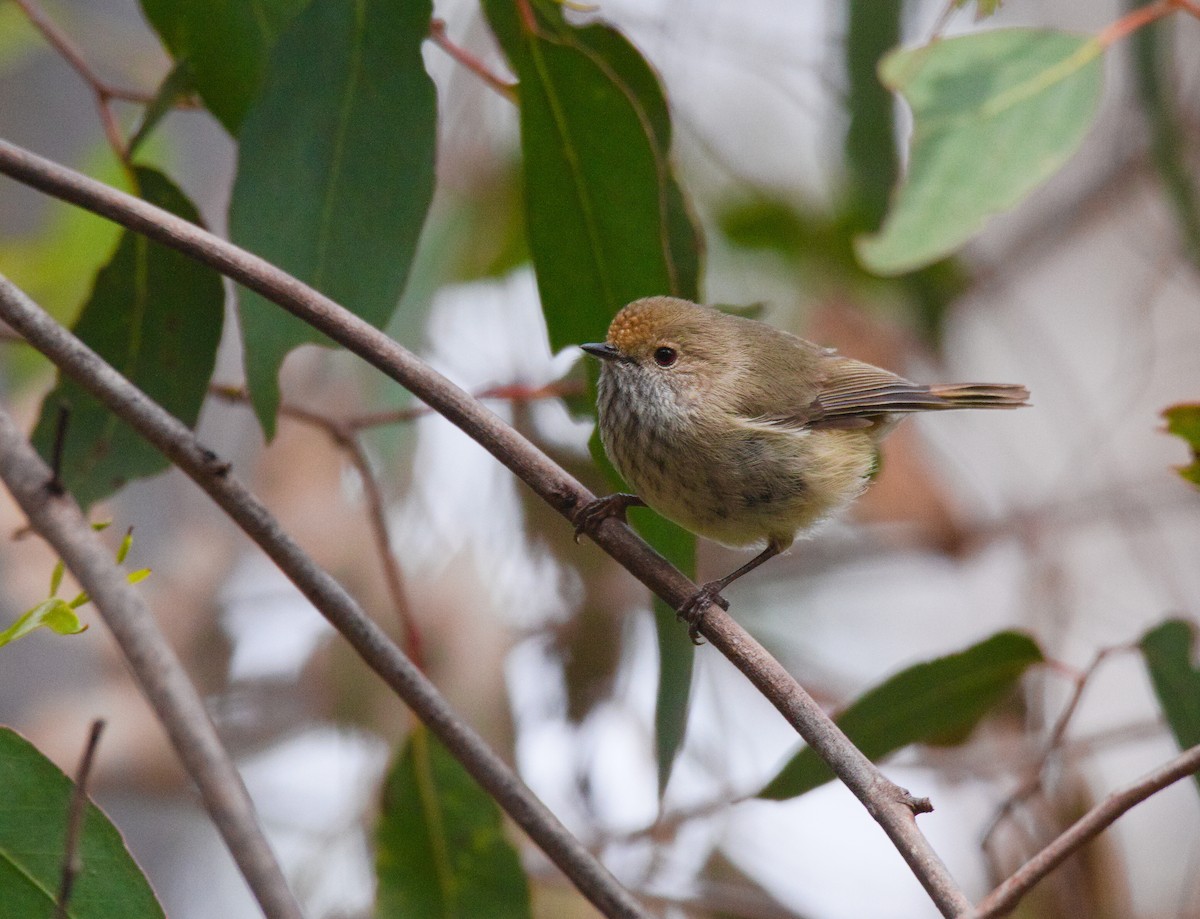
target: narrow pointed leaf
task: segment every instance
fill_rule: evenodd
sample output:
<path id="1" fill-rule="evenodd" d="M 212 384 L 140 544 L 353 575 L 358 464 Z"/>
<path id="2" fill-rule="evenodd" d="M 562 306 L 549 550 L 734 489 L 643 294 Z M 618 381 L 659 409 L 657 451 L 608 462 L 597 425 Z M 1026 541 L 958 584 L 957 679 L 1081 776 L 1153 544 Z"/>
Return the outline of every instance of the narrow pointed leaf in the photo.
<path id="1" fill-rule="evenodd" d="M 1182 751 L 1200 744 L 1200 665 L 1196 664 L 1195 647 L 1196 629 L 1191 623 L 1181 620 L 1169 620 L 1144 634 L 1140 646 L 1154 690 L 1169 726 Z M 1193 777 L 1200 788 L 1200 773 Z"/>
<path id="2" fill-rule="evenodd" d="M 141 0 L 143 12 L 175 59 L 187 62 L 196 88 L 207 107 L 230 133 L 236 135 L 242 120 L 261 84 L 271 49 L 285 25 L 305 4 L 307 0 L 222 0 L 218 2 L 198 2 L 194 0 Z"/>
<path id="3" fill-rule="evenodd" d="M 702 243 L 670 159 L 671 125 L 666 100 L 656 74 L 627 39 L 608 25 L 593 24 L 578 28 L 568 25 L 558 4 L 533 0 L 484 0 L 484 11 L 518 79 L 527 232 L 551 344 L 556 349 L 601 338 L 618 309 L 638 297 L 667 294 L 698 300 Z M 659 637 L 660 681 L 656 712 L 656 742 L 660 787 L 665 784 L 684 732 L 693 655 L 684 630 L 664 603 L 655 601 Z M 642 536 L 689 575 L 694 569 L 694 537 L 650 513 L 631 516 Z"/>
<path id="4" fill-rule="evenodd" d="M 496 804 L 422 725 L 413 730 L 386 778 L 381 817 L 376 833 L 377 919 L 528 919 L 531 913 L 529 888 L 516 851 L 504 834 L 502 816 Z"/>
<path id="5" fill-rule="evenodd" d="M 868 269 L 887 276 L 912 271 L 952 252 L 982 228 L 989 216 L 1011 208 L 1062 166 L 1081 144 L 1095 116 L 1102 86 L 1101 46 L 1094 38 L 1049 30 L 999 29 L 938 41 L 928 45 L 894 52 L 881 62 L 881 80 L 907 100 L 914 116 L 908 171 L 896 192 L 880 233 L 858 239 L 858 255 Z"/>
<path id="6" fill-rule="evenodd" d="M 61 874 L 67 822 L 74 786 L 71 780 L 31 744 L 8 728 L 0 728 L 0 914 L 15 919 L 53 916 Z M 117 829 L 96 806 L 88 802 L 77 852 L 82 864 L 70 901 L 68 915 L 71 919 L 160 919 L 165 916 L 146 880 L 131 857 Z"/>
<path id="7" fill-rule="evenodd" d="M 520 119 L 529 242 L 553 348 L 600 339 L 617 309 L 642 296 L 668 294 L 697 299 L 700 243 L 670 161 L 670 123 L 666 103 L 656 75 L 629 41 L 608 25 L 569 26 L 556 4 L 506 0 L 485 0 L 484 10 L 519 80 Z"/>
<path id="8" fill-rule="evenodd" d="M 144 392 L 190 427 L 196 422 L 211 377 L 223 319 L 224 290 L 217 272 L 131 231 L 125 231 L 111 260 L 97 275 L 94 289 L 75 325 L 75 333 Z M 130 480 L 168 469 L 169 461 L 74 382 L 62 377 L 45 399 L 33 439 L 43 457 L 52 458 L 60 407 L 69 408 L 59 477 L 84 507 L 113 493 Z M 135 167 L 134 176 L 140 197 L 194 223 L 201 222 L 193 205 L 163 174 L 149 168 Z"/>
<path id="9" fill-rule="evenodd" d="M 875 762 L 910 743 L 957 743 L 965 739 L 980 720 L 997 704 L 1008 696 L 1029 666 L 1044 660 L 1039 647 L 1028 635 L 1005 630 L 965 650 L 907 668 L 861 696 L 836 718 L 837 724 L 863 753 Z M 834 778 L 831 771 L 812 749 L 806 747 L 790 760 L 758 796 L 778 800 L 798 796 Z"/>
<path id="10" fill-rule="evenodd" d="M 279 38 L 261 94 L 248 113 L 239 134 L 240 153 L 230 213 L 232 239 L 323 292 L 375 326 L 385 325 L 399 301 L 433 192 L 436 109 L 434 86 L 424 68 L 421 47 L 431 19 L 431 0 L 314 0 Z M 239 300 L 249 390 L 267 436 L 272 435 L 279 398 L 278 373 L 285 356 L 300 343 L 329 343 L 322 335 L 253 292 L 241 290 Z"/>

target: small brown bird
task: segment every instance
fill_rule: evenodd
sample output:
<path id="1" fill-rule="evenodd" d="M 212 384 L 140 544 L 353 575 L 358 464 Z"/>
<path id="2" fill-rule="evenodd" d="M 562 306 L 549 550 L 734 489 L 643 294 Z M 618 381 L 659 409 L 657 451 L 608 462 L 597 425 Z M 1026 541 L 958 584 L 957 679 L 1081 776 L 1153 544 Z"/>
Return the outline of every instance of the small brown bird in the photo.
<path id="1" fill-rule="evenodd" d="M 599 431 L 608 456 L 637 494 L 614 494 L 586 505 L 576 516 L 577 536 L 611 515 L 623 519 L 627 507 L 645 505 L 694 533 L 734 547 L 766 543 L 759 555 L 724 577 L 706 584 L 678 611 L 696 640 L 698 623 L 711 602 L 727 606 L 720 593 L 730 583 L 791 546 L 795 537 L 857 497 L 865 489 L 875 463 L 878 441 L 907 413 L 966 408 L 1014 408 L 1027 405 L 1028 389 L 1012 384 L 922 385 L 764 324 L 671 297 L 651 297 L 630 303 L 612 320 L 605 343 L 582 344 L 582 349 L 602 361 L 598 392 Z"/>

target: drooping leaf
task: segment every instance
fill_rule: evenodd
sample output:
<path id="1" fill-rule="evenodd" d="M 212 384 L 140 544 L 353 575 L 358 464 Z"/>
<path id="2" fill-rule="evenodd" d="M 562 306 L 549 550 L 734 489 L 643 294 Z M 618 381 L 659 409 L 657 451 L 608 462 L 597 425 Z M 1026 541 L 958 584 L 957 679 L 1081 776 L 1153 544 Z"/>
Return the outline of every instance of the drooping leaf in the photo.
<path id="1" fill-rule="evenodd" d="M 701 242 L 670 161 L 671 127 L 666 100 L 656 75 L 629 40 L 607 25 L 570 26 L 556 3 L 533 0 L 485 0 L 484 11 L 518 79 L 527 232 L 552 348 L 601 339 L 614 314 L 627 303 L 642 296 L 668 294 L 698 300 Z M 660 785 L 664 785 L 684 732 L 693 654 L 685 633 L 665 604 L 655 601 L 659 640 L 660 678 L 656 715 L 656 740 Z M 646 513 L 630 516 L 639 532 L 674 564 L 689 574 L 694 570 L 694 537 L 655 515 Z M 617 478 L 594 444 L 593 451 L 616 485 Z"/>
<path id="2" fill-rule="evenodd" d="M 399 301 L 433 192 L 436 109 L 434 86 L 424 68 L 421 48 L 431 17 L 431 0 L 316 0 L 294 20 L 278 41 L 260 94 L 239 131 L 240 153 L 230 212 L 232 239 L 318 289 L 375 326 L 384 326 Z M 253 292 L 242 290 L 239 299 L 249 389 L 262 426 L 270 437 L 279 399 L 278 372 L 285 356 L 296 346 L 327 339 Z"/>
<path id="3" fill-rule="evenodd" d="M 211 377 L 222 326 L 224 294 L 219 274 L 183 255 L 131 231 L 125 231 L 111 260 L 97 275 L 94 288 L 74 327 L 74 333 L 144 392 L 188 426 L 195 424 Z M 60 406 L 68 409 L 60 478 L 84 508 L 114 492 L 130 480 L 166 470 L 170 462 L 72 380 L 62 378 L 46 398 L 32 439 L 42 456 L 50 460 L 57 435 Z M 200 223 L 195 207 L 164 175 L 143 166 L 132 170 L 140 197 L 194 223 Z"/>
<path id="4" fill-rule="evenodd" d="M 1195 662 L 1195 645 L 1196 633 L 1194 625 L 1182 620 L 1169 620 L 1145 633 L 1140 642 L 1140 646 L 1154 690 L 1167 722 L 1181 749 L 1186 750 L 1200 743 L 1200 667 Z M 1200 774 L 1193 777 L 1200 788 Z"/>
<path id="5" fill-rule="evenodd" d="M 861 696 L 834 719 L 852 742 L 874 762 L 911 743 L 953 744 L 963 741 L 991 708 L 1008 696 L 1028 667 L 1044 659 L 1038 645 L 1025 634 L 1005 630 L 967 649 L 907 668 Z M 830 769 L 811 748 L 804 748 L 790 760 L 758 796 L 777 800 L 798 796 L 834 778 Z"/>
<path id="6" fill-rule="evenodd" d="M 68 777 L 29 743 L 9 728 L 0 729 L 0 914 L 15 919 L 53 916 L 62 869 L 66 829 L 74 786 Z M 88 802 L 77 851 L 83 866 L 75 881 L 68 912 L 70 919 L 162 919 L 164 914 L 151 889 L 126 848 L 118 831 L 97 807 Z"/>
<path id="7" fill-rule="evenodd" d="M 386 778 L 380 822 L 376 832 L 377 919 L 528 919 L 531 913 L 529 888 L 516 851 L 505 837 L 499 808 L 423 725 L 413 730 Z"/>
<path id="8" fill-rule="evenodd" d="M 1196 404 L 1181 404 L 1169 407 L 1163 411 L 1163 416 L 1167 420 L 1168 432 L 1183 439 L 1188 445 L 1191 451 L 1191 462 L 1185 466 L 1178 467 L 1178 472 L 1182 477 L 1200 488 L 1200 403 Z"/>
<path id="9" fill-rule="evenodd" d="M 990 215 L 1009 209 L 1062 166 L 1079 146 L 1095 115 L 1102 85 L 1101 46 L 1095 38 L 1048 30 L 1000 29 L 937 41 L 929 45 L 894 52 L 881 63 L 881 80 L 907 99 L 914 116 L 908 172 L 896 192 L 890 211 L 879 233 L 858 239 L 858 256 L 869 269 L 887 276 L 913 270 L 953 251 L 982 228 Z"/>
<path id="10" fill-rule="evenodd" d="M 142 0 L 142 10 L 176 61 L 187 61 L 194 76 L 195 86 L 206 106 L 231 134 L 235 136 L 262 82 L 271 49 L 286 25 L 304 6 L 307 0 L 222 0 L 218 2 L 201 2 L 173 0 Z"/>
<path id="11" fill-rule="evenodd" d="M 885 52 L 896 46 L 900 39 L 900 24 L 903 7 L 901 3 L 880 3 L 875 0 L 852 0 L 848 5 L 848 21 L 846 35 L 846 64 L 848 80 L 847 107 L 850 118 L 844 144 L 849 192 L 859 230 L 874 228 L 883 217 L 898 171 L 898 159 L 895 140 L 894 105 L 892 95 L 879 80 L 878 65 Z"/>
<path id="12" fill-rule="evenodd" d="M 643 296 L 670 294 L 697 300 L 700 243 L 670 163 L 670 120 L 658 78 L 633 46 L 621 34 L 604 24 L 570 27 L 556 4 L 506 0 L 485 0 L 484 10 L 518 78 L 527 232 L 553 348 L 600 339 L 612 317 L 625 303 Z"/>

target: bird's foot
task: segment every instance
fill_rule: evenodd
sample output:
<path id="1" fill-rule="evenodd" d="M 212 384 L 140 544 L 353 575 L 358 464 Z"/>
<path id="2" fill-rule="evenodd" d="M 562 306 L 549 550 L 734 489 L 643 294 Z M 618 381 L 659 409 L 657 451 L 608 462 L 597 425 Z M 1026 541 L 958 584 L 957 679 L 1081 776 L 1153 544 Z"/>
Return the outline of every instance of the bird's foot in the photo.
<path id="1" fill-rule="evenodd" d="M 694 645 L 701 645 L 700 627 L 709 608 L 715 604 L 728 611 L 729 603 L 720 594 L 725 585 L 723 581 L 713 581 L 705 584 L 677 610 L 677 620 L 687 623 L 689 637 Z"/>
<path id="2" fill-rule="evenodd" d="M 637 495 L 622 493 L 615 493 L 594 500 L 585 505 L 576 512 L 573 521 L 575 525 L 574 536 L 575 542 L 579 543 L 581 536 L 592 533 L 603 520 L 613 517 L 626 523 L 626 510 L 632 506 L 644 506 L 644 502 Z"/>

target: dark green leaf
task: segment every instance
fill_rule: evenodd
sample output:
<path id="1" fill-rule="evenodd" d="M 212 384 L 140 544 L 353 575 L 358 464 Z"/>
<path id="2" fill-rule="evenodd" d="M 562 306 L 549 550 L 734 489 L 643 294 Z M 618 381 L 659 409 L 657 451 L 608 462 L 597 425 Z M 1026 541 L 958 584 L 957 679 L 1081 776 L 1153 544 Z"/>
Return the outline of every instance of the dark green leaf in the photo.
<path id="1" fill-rule="evenodd" d="M 954 743 L 963 741 L 988 711 L 1010 694 L 1027 667 L 1044 659 L 1038 645 L 1025 634 L 1009 631 L 999 633 L 963 651 L 907 668 L 864 694 L 841 713 L 836 722 L 858 748 L 874 762 L 911 743 Z M 832 772 L 811 748 L 803 748 L 758 795 L 775 800 L 798 796 L 834 778 Z"/>
<path id="2" fill-rule="evenodd" d="M 195 423 L 211 377 L 222 324 L 224 294 L 219 274 L 170 248 L 151 242 L 133 231 L 125 231 L 110 262 L 97 274 L 94 289 L 74 327 L 75 334 L 165 409 L 189 426 Z M 60 478 L 84 507 L 113 493 L 130 480 L 166 470 L 170 462 L 71 380 L 62 379 L 46 398 L 32 439 L 44 458 L 52 455 L 60 406 L 69 407 Z M 201 222 L 193 205 L 164 175 L 146 167 L 135 167 L 133 173 L 140 197 L 194 223 Z"/>
<path id="3" fill-rule="evenodd" d="M 1178 468 L 1180 475 L 1192 484 L 1200 486 L 1200 404 L 1179 404 L 1163 410 L 1163 416 L 1167 420 L 1168 432 L 1183 439 L 1189 445 L 1192 456 L 1190 464 Z"/>
<path id="4" fill-rule="evenodd" d="M 380 821 L 376 835 L 376 860 L 378 883 L 376 918 L 383 919 L 527 919 L 531 914 L 530 893 L 516 850 L 505 837 L 499 808 L 442 746 L 420 725 L 414 728 L 386 780 Z"/>
<path id="5" fill-rule="evenodd" d="M 279 38 L 261 94 L 247 115 L 240 133 L 240 154 L 230 213 L 232 239 L 315 287 L 375 326 L 384 325 L 399 301 L 433 192 L 436 115 L 435 88 L 424 68 L 421 48 L 431 17 L 431 0 L 315 0 Z M 240 312 L 249 389 L 263 429 L 271 436 L 279 397 L 277 373 L 287 353 L 302 343 L 327 342 L 319 333 L 251 291 L 240 292 Z"/>
<path id="6" fill-rule="evenodd" d="M 881 64 L 881 79 L 908 100 L 914 119 L 908 170 L 879 234 L 858 239 L 858 255 L 869 269 L 888 276 L 909 271 L 947 255 L 981 229 L 989 216 L 1010 208 L 1063 165 L 1081 143 L 1096 113 L 1102 84 L 1101 46 L 1095 38 L 1047 30 L 1001 29 L 942 40 L 925 46 L 893 52 Z"/>
<path id="7" fill-rule="evenodd" d="M 885 52 L 899 44 L 902 4 L 898 2 L 881 3 L 876 0 L 850 0 L 846 39 L 846 61 L 849 89 L 846 100 L 850 118 L 844 146 L 851 197 L 860 231 L 876 227 L 883 218 L 898 171 L 893 97 L 879 80 L 878 65 Z"/>
<path id="8" fill-rule="evenodd" d="M 657 77 L 639 53 L 619 32 L 603 24 L 570 27 L 557 4 L 506 0 L 485 0 L 484 10 L 520 82 L 518 87 L 528 236 L 552 348 L 601 339 L 614 314 L 627 303 L 642 296 L 668 294 L 699 300 L 700 240 L 670 162 L 671 128 L 667 104 Z M 693 655 L 684 630 L 664 604 L 655 602 L 659 631 L 660 680 L 655 728 L 660 784 L 664 785 L 684 731 Z M 694 566 L 694 537 L 652 514 L 634 515 L 635 527 L 666 557 L 690 575 Z"/>
<path id="9" fill-rule="evenodd" d="M 653 599 L 658 650 L 659 678 L 655 711 L 655 751 L 660 792 L 665 789 L 676 756 L 684 739 L 694 660 L 694 649 L 685 626 L 677 620 L 674 610 L 661 599 Z M 694 576 L 696 538 L 675 524 L 649 510 L 636 509 L 628 514 L 629 522 L 640 535 L 681 571 Z M 588 443 L 594 459 L 618 491 L 629 491 L 605 454 L 597 431 Z"/>
<path id="10" fill-rule="evenodd" d="M 146 106 L 139 124 L 128 143 L 128 156 L 132 159 L 141 145 L 150 135 L 165 115 L 181 100 L 195 92 L 195 78 L 189 62 L 184 59 L 178 61 L 161 83 L 152 101 Z"/>
<path id="11" fill-rule="evenodd" d="M 142 10 L 167 48 L 178 61 L 188 60 L 194 76 L 195 86 L 206 106 L 231 134 L 235 135 L 261 84 L 272 47 L 291 18 L 303 8 L 307 0 L 225 0 L 209 3 L 190 0 L 142 0 Z"/>
<path id="12" fill-rule="evenodd" d="M 1191 623 L 1180 620 L 1169 620 L 1144 634 L 1140 646 L 1154 690 L 1167 721 L 1181 749 L 1186 750 L 1200 743 L 1200 668 L 1194 664 L 1195 627 Z M 1200 774 L 1193 776 L 1200 788 Z"/>
<path id="13" fill-rule="evenodd" d="M 529 242 L 553 348 L 601 339 L 613 314 L 628 302 L 643 296 L 665 294 L 698 299 L 700 241 L 669 163 L 670 123 L 664 96 L 655 74 L 632 45 L 614 29 L 598 24 L 577 28 L 568 26 L 556 4 L 485 0 L 484 10 L 519 80 L 520 119 Z"/>
<path id="14" fill-rule="evenodd" d="M 0 914 L 6 917 L 47 919 L 53 915 L 63 862 L 65 831 L 74 786 L 69 778 L 25 740 L 8 728 L 0 728 Z M 69 906 L 69 919 L 162 919 L 164 914 L 142 874 L 128 852 L 119 833 L 99 809 L 88 802 L 77 851 L 82 861 Z"/>

